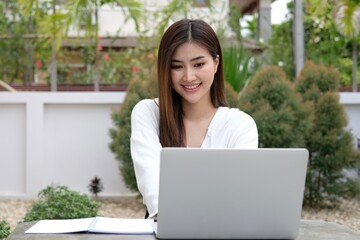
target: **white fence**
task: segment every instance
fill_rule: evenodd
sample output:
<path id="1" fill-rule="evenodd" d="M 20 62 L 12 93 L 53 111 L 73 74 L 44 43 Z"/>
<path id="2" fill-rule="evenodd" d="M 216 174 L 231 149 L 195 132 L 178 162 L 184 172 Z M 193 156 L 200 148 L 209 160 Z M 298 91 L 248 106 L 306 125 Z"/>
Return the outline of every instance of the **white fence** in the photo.
<path id="1" fill-rule="evenodd" d="M 360 93 L 347 92 L 345 93 L 340 93 L 340 102 L 344 107 L 348 117 L 348 128 L 352 133 L 354 136 L 354 144 L 358 147 L 357 139 L 360 139 Z"/>
<path id="2" fill-rule="evenodd" d="M 42 189 L 50 184 L 63 184 L 74 190 L 89 194 L 87 187 L 93 177 L 97 176 L 101 178 L 104 184 L 104 191 L 99 195 L 111 197 L 133 195 L 125 186 L 119 172 L 119 163 L 115 158 L 108 146 L 111 140 L 109 136 L 109 129 L 114 127 L 111 118 L 111 112 L 122 105 L 126 92 L 83 92 L 79 93 L 69 92 L 46 93 L 32 92 L 24 92 L 16 93 L 0 92 L 0 197 L 34 197 Z M 349 118 L 349 127 L 354 135 L 360 136 L 360 93 L 341 93 L 340 102 L 344 105 Z"/>
<path id="3" fill-rule="evenodd" d="M 106 196 L 120 196 L 132 194 L 125 187 L 119 172 L 119 163 L 109 149 L 108 145 L 111 140 L 109 136 L 109 129 L 114 127 L 111 118 L 111 112 L 121 106 L 126 93 L 118 92 L 62 93 L 40 93 L 26 92 L 16 93 L 0 92 L 0 197 L 35 197 L 40 190 L 50 184 L 62 184 L 80 192 L 90 194 L 87 187 L 94 176 L 100 177 L 104 184 L 104 190 L 101 195 Z"/>

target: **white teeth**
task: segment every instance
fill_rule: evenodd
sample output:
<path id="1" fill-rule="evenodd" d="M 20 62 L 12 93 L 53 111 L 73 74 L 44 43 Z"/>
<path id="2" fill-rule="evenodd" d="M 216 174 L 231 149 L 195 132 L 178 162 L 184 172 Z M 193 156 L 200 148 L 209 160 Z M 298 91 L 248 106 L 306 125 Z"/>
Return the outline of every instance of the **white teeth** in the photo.
<path id="1" fill-rule="evenodd" d="M 193 89 L 197 88 L 200 84 L 196 84 L 198 85 L 184 85 L 183 84 L 184 88 L 189 89 Z"/>

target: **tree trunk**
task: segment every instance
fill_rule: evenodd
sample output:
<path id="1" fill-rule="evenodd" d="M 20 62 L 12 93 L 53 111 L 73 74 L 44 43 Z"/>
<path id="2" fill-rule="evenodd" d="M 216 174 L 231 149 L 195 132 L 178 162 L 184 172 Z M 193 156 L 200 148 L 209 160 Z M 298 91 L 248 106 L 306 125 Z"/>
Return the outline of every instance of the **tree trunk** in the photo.
<path id="1" fill-rule="evenodd" d="M 294 10 L 293 31 L 293 52 L 295 68 L 295 76 L 298 76 L 303 68 L 305 56 L 304 37 L 303 15 L 303 5 L 301 0 L 294 0 Z"/>
<path id="2" fill-rule="evenodd" d="M 53 92 L 57 91 L 57 64 L 56 53 L 55 46 L 53 46 L 52 50 L 51 65 L 51 91 Z M 54 43 L 52 44 L 54 45 Z"/>
<path id="3" fill-rule="evenodd" d="M 33 67 L 34 63 L 33 59 L 34 47 L 32 41 L 28 41 L 25 45 L 25 49 L 27 53 L 27 58 L 25 74 L 25 85 L 29 86 L 32 84 L 33 72 Z"/>
<path id="4" fill-rule="evenodd" d="M 357 65 L 358 55 L 357 44 L 357 40 L 353 40 L 353 57 L 352 74 L 352 90 L 353 92 L 357 92 Z"/>
<path id="5" fill-rule="evenodd" d="M 51 91 L 53 92 L 57 91 L 57 65 L 56 40 L 55 23 L 55 21 L 57 20 L 53 19 L 53 23 L 52 36 L 53 40 L 52 41 L 52 46 L 51 65 L 51 81 L 50 79 L 51 87 Z M 52 4 L 53 15 L 57 14 L 56 13 L 55 1 L 53 1 Z"/>
<path id="6" fill-rule="evenodd" d="M 24 82 L 25 80 L 25 85 L 29 86 L 32 85 L 33 74 L 34 74 L 33 70 L 34 64 L 34 58 L 33 60 L 34 54 L 35 45 L 34 42 L 31 40 L 30 40 L 25 43 L 25 50 L 27 54 L 27 58 L 25 74 L 24 77 L 25 77 Z M 28 21 L 28 29 L 30 34 L 34 33 L 34 20 L 31 16 Z"/>
<path id="7" fill-rule="evenodd" d="M 100 50 L 98 48 L 99 41 L 98 26 L 98 7 L 96 3 L 95 12 L 95 49 L 95 53 L 94 72 L 94 91 L 99 91 L 100 76 L 99 61 L 99 55 Z"/>

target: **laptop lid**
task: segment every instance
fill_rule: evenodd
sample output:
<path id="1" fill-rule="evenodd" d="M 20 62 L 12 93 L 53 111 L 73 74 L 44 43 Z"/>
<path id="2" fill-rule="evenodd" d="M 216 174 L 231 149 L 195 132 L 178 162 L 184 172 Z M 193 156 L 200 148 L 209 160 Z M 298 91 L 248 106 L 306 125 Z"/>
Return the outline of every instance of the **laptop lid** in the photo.
<path id="1" fill-rule="evenodd" d="M 158 238 L 175 239 L 212 239 L 216 238 L 239 239 L 254 239 L 258 238 L 279 239 L 292 239 L 297 236 L 300 222 L 307 165 L 309 153 L 306 149 L 206 149 L 178 148 L 165 148 L 161 151 L 160 166 L 159 206 L 156 235 Z"/>

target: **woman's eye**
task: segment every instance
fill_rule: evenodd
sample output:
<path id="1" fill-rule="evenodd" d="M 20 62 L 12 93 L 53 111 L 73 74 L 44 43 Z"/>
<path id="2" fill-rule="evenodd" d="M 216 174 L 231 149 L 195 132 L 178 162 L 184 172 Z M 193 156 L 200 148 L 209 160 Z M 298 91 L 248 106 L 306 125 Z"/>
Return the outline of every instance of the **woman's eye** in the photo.
<path id="1" fill-rule="evenodd" d="M 179 69 L 183 66 L 180 65 L 171 65 L 171 69 Z"/>
<path id="2" fill-rule="evenodd" d="M 193 66 L 197 68 L 203 67 L 202 66 L 206 63 L 197 63 Z"/>

